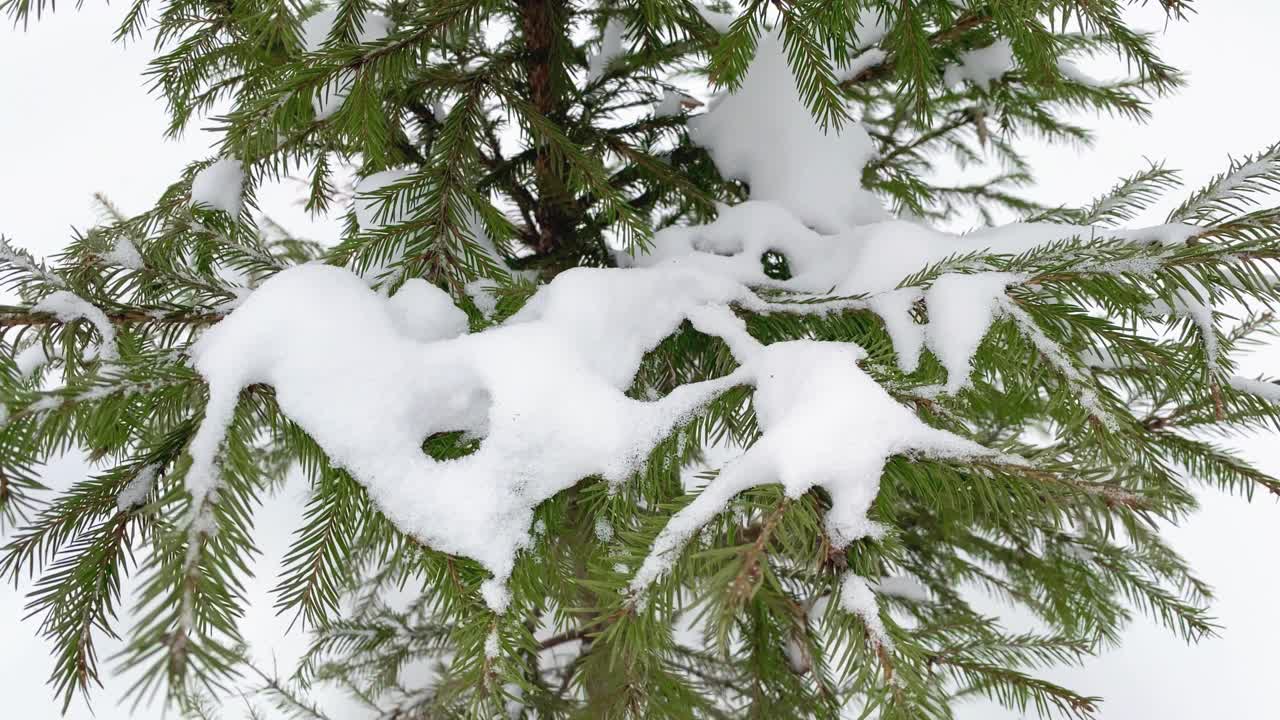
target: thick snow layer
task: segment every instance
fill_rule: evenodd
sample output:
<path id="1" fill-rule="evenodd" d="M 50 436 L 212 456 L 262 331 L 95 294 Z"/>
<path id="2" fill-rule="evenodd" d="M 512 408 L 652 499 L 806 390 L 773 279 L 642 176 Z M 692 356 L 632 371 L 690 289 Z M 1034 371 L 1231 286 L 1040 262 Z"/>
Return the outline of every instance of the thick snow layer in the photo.
<path id="1" fill-rule="evenodd" d="M 923 299 L 923 292 L 918 288 L 904 288 L 899 290 L 880 294 L 871 298 L 868 303 L 871 310 L 880 316 L 891 339 L 897 355 L 897 366 L 905 373 L 913 373 L 919 365 L 920 354 L 925 344 L 925 326 L 916 323 L 912 316 L 912 310 L 917 302 Z"/>
<path id="2" fill-rule="evenodd" d="M 393 522 L 441 551 L 473 557 L 493 572 L 496 580 L 485 588 L 486 600 L 496 609 L 506 605 L 504 584 L 517 550 L 528 542 L 533 506 L 585 477 L 597 473 L 616 483 L 628 477 L 657 441 L 707 401 L 745 378 L 742 374 L 683 387 L 659 401 L 639 402 L 624 396 L 643 355 L 701 304 L 734 301 L 744 290 L 736 284 L 679 272 L 570 270 L 545 287 L 509 323 L 479 334 L 450 337 L 458 328 L 455 315 L 435 311 L 417 316 L 410 334 L 393 298 L 383 299 L 345 269 L 307 264 L 270 278 L 223 322 L 206 332 L 192 352 L 211 389 L 206 418 L 191 445 L 193 464 L 186 483 L 196 498 L 204 498 L 217 489 L 216 454 L 241 388 L 256 381 L 274 385 L 281 408 L 323 446 L 333 462 L 363 483 Z M 456 460 L 437 462 L 422 452 L 422 440 L 435 433 L 458 430 L 485 438 L 477 452 Z"/>
<path id="3" fill-rule="evenodd" d="M 729 305 L 769 309 L 748 286 L 771 286 L 803 292 L 871 295 L 869 304 L 897 322 L 906 321 L 919 292 L 894 289 L 903 277 L 957 253 L 984 249 L 1007 252 L 1078 233 L 1078 228 L 1053 226 L 955 236 L 903 222 L 873 223 L 832 236 L 818 235 L 776 204 L 751 201 L 722 211 L 718 220 L 705 226 L 667 229 L 655 235 L 653 254 L 636 259 L 633 269 L 574 269 L 541 288 L 507 324 L 465 336 L 466 318 L 440 290 L 415 280 L 386 300 L 344 269 L 313 265 L 288 270 L 265 282 L 233 315 L 204 335 L 194 351 L 197 367 L 211 385 L 207 419 L 193 442 L 189 489 L 200 498 L 217 489 L 215 456 L 241 387 L 260 382 L 275 386 L 282 409 L 322 444 L 334 462 L 364 483 L 391 520 L 437 550 L 474 557 L 494 573 L 485 598 L 496 609 L 507 602 L 503 586 L 518 550 L 527 544 L 533 507 L 589 474 L 623 482 L 664 435 L 701 405 L 735 384 L 753 385 L 762 439 L 724 467 L 691 504 L 672 517 L 631 582 L 639 592 L 666 570 L 683 544 L 738 493 L 755 485 L 780 482 L 793 497 L 821 484 L 835 501 L 826 526 L 837 545 L 878 532 L 867 516 L 886 458 L 899 452 L 953 458 L 990 454 L 970 441 L 927 427 L 856 365 L 865 353 L 855 345 L 802 340 L 763 346 L 750 336 Z M 970 358 L 1015 276 L 997 273 L 943 274 L 922 296 L 932 316 L 922 335 L 891 328 L 904 364 L 918 354 L 922 339 L 949 370 L 948 390 L 967 382 Z M 684 386 L 662 399 L 643 403 L 625 396 L 643 355 L 683 321 L 725 340 L 741 367 L 728 377 Z M 474 455 L 438 463 L 422 453 L 422 440 L 434 433 L 459 430 L 484 439 Z M 768 248 L 786 253 L 794 277 L 783 282 L 765 277 L 759 258 Z M 357 337 L 335 334 L 332 327 L 349 328 Z"/>
<path id="4" fill-rule="evenodd" d="M 925 301 L 930 313 L 927 337 L 928 346 L 948 372 L 947 392 L 956 392 L 968 382 L 970 371 L 970 362 L 993 319 L 1000 311 L 1006 287 L 1024 278 L 1011 274 L 990 272 L 973 274 L 947 274 L 936 279 L 925 294 Z"/>
<path id="5" fill-rule="evenodd" d="M 749 183 L 752 200 L 773 201 L 789 210 L 807 224 L 831 233 L 856 224 L 885 219 L 889 216 L 873 195 L 860 186 L 861 171 L 875 153 L 870 138 L 859 124 L 847 122 L 841 130 L 819 128 L 799 95 L 776 32 L 767 33 L 760 38 L 758 50 L 738 91 L 719 98 L 707 113 L 688 122 L 691 139 L 708 150 L 722 174 Z"/>
<path id="6" fill-rule="evenodd" d="M 752 384 L 763 438 L 713 480 L 695 502 L 672 518 L 633 582 L 639 590 L 663 570 L 677 547 L 738 492 L 755 484 L 781 482 L 793 496 L 822 483 L 836 501 L 827 521 L 831 536 L 842 544 L 875 530 L 864 514 L 874 498 L 883 462 L 891 453 L 913 451 L 944 457 L 983 454 L 983 447 L 925 426 L 857 366 L 863 351 L 851 344 L 800 341 L 761 346 L 726 304 L 748 299 L 748 288 L 730 279 L 680 266 L 629 270 L 579 269 L 565 272 L 540 290 L 507 324 L 474 335 L 460 335 L 466 320 L 439 291 L 418 280 L 386 300 L 345 269 L 309 264 L 280 273 L 263 284 L 240 308 L 201 338 L 192 353 L 211 390 L 205 421 L 192 443 L 188 488 L 202 500 L 217 489 L 216 454 L 241 388 L 254 383 L 273 384 L 281 409 L 323 445 L 333 462 L 365 484 L 384 512 L 401 527 L 437 549 L 476 558 L 496 575 L 485 596 L 495 609 L 506 603 L 503 585 L 519 549 L 528 543 L 533 506 L 591 474 L 619 483 L 635 471 L 654 445 L 704 403 L 735 384 Z M 687 318 L 700 330 L 724 338 L 742 366 L 727 377 L 683 386 L 660 400 L 641 402 L 625 396 L 643 355 Z M 459 430 L 484 438 L 476 453 L 456 460 L 437 462 L 421 451 L 423 439 L 435 433 Z"/>
<path id="7" fill-rule="evenodd" d="M 242 205 L 241 197 L 244 179 L 243 164 L 233 157 L 222 157 L 198 172 L 193 179 L 191 186 L 190 204 L 194 207 L 225 211 L 234 218 L 239 215 Z"/>
<path id="8" fill-rule="evenodd" d="M 781 342 L 766 346 L 753 343 L 742 326 L 736 334 L 701 319 L 729 314 L 727 309 L 693 318 L 694 326 L 729 339 L 732 351 L 756 385 L 754 403 L 762 437 L 740 457 L 728 463 L 692 502 L 674 515 L 656 539 L 650 553 L 631 582 L 637 593 L 667 570 L 686 541 L 739 493 L 756 485 L 782 483 L 788 495 L 796 498 L 814 486 L 823 485 L 833 499 L 826 521 L 827 530 L 837 547 L 879 531 L 865 515 L 876 495 L 885 460 L 893 454 L 909 452 L 936 457 L 956 458 L 991 454 L 983 447 L 954 435 L 928 427 L 856 365 L 865 353 L 854 344 L 805 341 Z"/>
<path id="9" fill-rule="evenodd" d="M 465 312 L 456 306 L 449 294 L 420 278 L 411 278 L 405 282 L 389 300 L 392 319 L 397 328 L 402 334 L 419 342 L 429 342 L 458 336 L 466 332 L 468 327 L 468 319 Z"/>
<path id="10" fill-rule="evenodd" d="M 1008 39 L 1000 38 L 987 47 L 961 53 L 958 64 L 949 65 L 944 72 L 944 81 L 946 85 L 953 87 L 964 81 L 968 81 L 984 89 L 988 89 L 991 82 L 1000 78 L 1015 67 L 1015 59 L 1011 43 Z"/>
<path id="11" fill-rule="evenodd" d="M 317 119 L 321 120 L 329 118 L 340 109 L 346 98 L 354 81 L 354 73 L 349 71 L 340 75 L 319 91 L 318 95 L 313 100 L 313 107 Z M 313 53 L 322 50 L 337 20 L 338 12 L 336 8 L 326 8 L 304 21 L 301 27 L 301 33 L 304 49 Z M 391 21 L 383 15 L 375 12 L 368 12 L 363 16 L 361 26 L 357 32 L 356 41 L 362 44 L 375 42 L 387 36 L 391 29 Z"/>

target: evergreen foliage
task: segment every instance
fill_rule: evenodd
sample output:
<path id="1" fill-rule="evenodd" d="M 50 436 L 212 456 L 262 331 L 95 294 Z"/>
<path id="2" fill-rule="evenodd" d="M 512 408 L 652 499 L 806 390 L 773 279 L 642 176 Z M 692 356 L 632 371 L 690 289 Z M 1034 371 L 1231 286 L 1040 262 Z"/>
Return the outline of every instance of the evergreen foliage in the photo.
<path id="1" fill-rule="evenodd" d="M 288 717 L 327 717 L 308 692 L 321 684 L 339 685 L 386 717 L 838 717 L 949 718 L 955 703 L 975 693 L 1039 717 L 1092 717 L 1101 699 L 1041 679 L 1043 667 L 1084 660 L 1115 641 L 1135 610 L 1191 642 L 1214 632 L 1209 589 L 1159 535 L 1159 521 L 1186 517 L 1198 486 L 1280 495 L 1280 484 L 1213 440 L 1248 429 L 1280 429 L 1280 407 L 1234 376 L 1233 352 L 1272 334 L 1280 212 L 1264 203 L 1280 183 L 1280 145 L 1240 160 L 1175 207 L 1168 219 L 1197 227 L 1178 247 L 1118 242 L 1104 232 L 1183 188 L 1180 174 L 1157 163 L 1126 178 L 1086 207 L 1044 207 L 1019 194 L 1034 178 L 1018 146 L 1028 136 L 1087 146 L 1091 131 L 1064 117 L 1084 110 L 1146 120 L 1151 98 L 1178 89 L 1183 76 L 1160 60 L 1151 38 L 1128 27 L 1119 0 L 752 0 L 731 23 L 694 0 L 522 0 L 340 1 L 324 46 L 308 52 L 300 28 L 322 7 L 287 0 L 134 0 L 114 39 L 157 43 L 148 78 L 168 109 L 174 136 L 215 112 L 223 156 L 239 158 L 248 176 L 240 214 L 190 205 L 192 179 L 215 158 L 193 163 L 148 212 L 127 217 L 102 200 L 105 219 L 47 263 L 0 240 L 0 287 L 20 299 L 0 309 L 0 575 L 30 588 L 30 611 L 56 649 L 51 687 L 64 706 L 99 682 L 101 638 L 122 636 L 135 698 L 162 696 L 193 716 L 223 716 L 209 699 L 228 687 L 258 691 Z M 204 414 L 208 390 L 186 355 L 192 341 L 269 276 L 313 260 L 361 269 L 387 291 L 420 277 L 450 292 L 478 331 L 511 317 L 543 282 L 571 267 L 612 265 L 616 247 L 643 254 L 657 228 L 706 221 L 748 191 L 724 176 L 684 129 L 695 101 L 656 115 L 679 73 L 730 90 L 740 83 L 765 27 L 777 27 L 799 90 L 818 123 L 832 130 L 860 121 L 878 146 L 862 182 L 898 214 L 941 223 L 959 218 L 1056 220 L 1103 229 L 1014 255 L 959 255 L 902 280 L 901 287 L 930 285 L 942 272 L 1003 271 L 1022 277 L 976 353 L 974 383 L 957 394 L 936 393 L 947 374 L 931 354 L 911 374 L 900 371 L 884 323 L 864 308 L 805 314 L 785 307 L 841 299 L 774 296 L 776 312 L 739 311 L 761 343 L 808 337 L 853 342 L 869 352 L 863 368 L 925 421 L 1027 461 L 891 459 L 870 515 L 890 531 L 837 550 L 821 521 L 831 499 L 819 488 L 792 498 L 775 485 L 748 490 L 698 536 L 641 601 L 627 584 L 670 515 L 689 502 L 680 475 L 712 443 L 748 446 L 760 435 L 748 391 L 730 390 L 663 441 L 619 493 L 592 477 L 537 507 L 537 541 L 516 561 L 509 609 L 495 615 L 477 591 L 489 574 L 477 563 L 423 546 L 384 517 L 363 487 L 280 409 L 266 384 L 244 390 L 221 454 L 222 489 L 200 509 L 184 486 L 188 446 Z M 254 509 L 299 471 L 311 496 L 278 581 L 276 607 L 315 637 L 304 666 L 285 678 L 251 664 L 238 627 L 256 555 Z M 373 228 L 349 216 L 343 241 L 332 248 L 293 237 L 255 211 L 254 187 L 298 173 L 309 178 L 309 210 L 346 213 L 346 177 L 405 171 L 372 194 Z M 729 372 L 735 364 L 724 343 L 686 326 L 648 353 L 631 393 L 637 398 Z M 887 579 L 878 591 L 884 634 L 834 600 L 848 572 L 867 578 L 914 577 L 926 591 L 895 593 Z M 944 72 L 962 53 L 1007 40 L 1018 68 L 987 84 L 944 84 Z M 1043 633 L 1015 634 L 971 606 L 974 587 L 1027 609 L 1043 622 Z M 72 447 L 88 452 L 95 471 L 62 494 L 43 492 L 42 464 Z M 1061 61 L 1098 52 L 1123 57 L 1132 75 L 1111 83 L 1088 82 Z M 438 460 L 470 454 L 477 442 L 456 432 L 427 437 L 422 450 Z M 69 292 L 100 310 L 102 318 L 50 312 L 41 300 Z M 23 24 L 54 8 L 43 0 L 0 0 L 6 15 Z M 612 21 L 625 27 L 622 52 L 589 78 Z M 940 158 L 953 157 L 977 179 L 958 187 L 934 180 Z M 362 43 L 361 28 L 375 10 L 390 20 L 388 35 Z M 318 118 L 313 100 L 338 86 L 345 90 L 337 112 Z M 1188 21 L 1188 2 L 1161 0 L 1172 21 Z M 785 254 L 762 258 L 772 277 L 789 274 Z M 405 670 L 427 663 L 438 671 L 426 686 Z M 886 31 L 870 43 L 859 37 L 874 18 Z M 389 604 L 387 592 L 409 588 L 412 602 Z M 1190 298 L 1218 309 L 1181 315 Z M 132 628 L 116 620 L 122 604 L 134 606 Z M 883 59 L 846 72 L 873 50 Z"/>

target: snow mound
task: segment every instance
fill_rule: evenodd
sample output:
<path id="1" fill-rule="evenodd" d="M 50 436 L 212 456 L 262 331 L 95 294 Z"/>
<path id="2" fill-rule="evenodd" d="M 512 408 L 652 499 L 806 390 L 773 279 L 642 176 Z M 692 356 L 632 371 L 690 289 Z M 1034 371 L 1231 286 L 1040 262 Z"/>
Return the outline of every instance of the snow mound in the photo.
<path id="1" fill-rule="evenodd" d="M 193 179 L 191 186 L 190 206 L 224 211 L 234 218 L 239 215 L 242 204 L 241 196 L 244 182 L 244 170 L 241 161 L 231 157 L 222 157 L 198 172 Z"/>
<path id="2" fill-rule="evenodd" d="M 753 346 L 744 329 L 730 347 L 756 386 L 754 401 L 762 437 L 740 457 L 728 463 L 694 501 L 674 515 L 656 539 L 650 553 L 634 577 L 631 588 L 639 593 L 668 569 L 686 541 L 742 491 L 758 485 L 781 483 L 790 497 L 797 497 L 817 485 L 826 488 L 833 501 L 825 523 L 836 547 L 879 532 L 877 526 L 865 516 L 876 495 L 884 463 L 891 455 L 908 452 L 944 458 L 990 455 L 990 451 L 970 441 L 927 426 L 856 365 L 864 352 L 855 345 L 804 340 Z M 695 326 L 718 335 L 707 325 L 695 321 Z"/>
<path id="3" fill-rule="evenodd" d="M 701 304 L 733 301 L 743 290 L 738 284 L 657 271 L 581 270 L 566 272 L 546 287 L 509 323 L 478 334 L 457 336 L 459 317 L 440 306 L 406 316 L 405 309 L 438 292 L 410 283 L 406 302 L 383 298 L 346 269 L 304 264 L 270 278 L 224 321 L 208 331 L 193 349 L 195 364 L 211 388 L 205 419 L 190 448 L 193 462 L 186 484 L 196 499 L 206 498 L 218 488 L 216 456 L 241 388 L 258 382 L 274 385 L 280 408 L 323 446 L 333 462 L 366 486 L 383 511 L 403 529 L 436 549 L 477 559 L 496 576 L 485 588 L 485 599 L 495 608 L 506 606 L 505 581 L 518 550 L 528 544 L 533 507 L 586 476 L 598 474 L 616 483 L 628 478 L 658 441 L 707 401 L 745 378 L 740 374 L 683 387 L 659 401 L 641 403 L 624 395 L 643 356 Z M 453 430 L 484 438 L 477 452 L 456 460 L 435 461 L 422 451 L 424 438 Z"/>
<path id="4" fill-rule="evenodd" d="M 674 517 L 634 579 L 637 590 L 661 573 L 672 551 L 738 492 L 755 484 L 781 482 L 793 496 L 822 483 L 836 501 L 827 526 L 840 543 L 865 535 L 874 529 L 864 514 L 874 498 L 885 457 L 910 450 L 944 458 L 987 453 L 979 445 L 925 426 L 857 366 L 863 350 L 850 344 L 797 341 L 761 346 L 727 306 L 751 296 L 745 285 L 690 268 L 578 269 L 565 272 L 543 288 L 508 323 L 477 334 L 460 334 L 466 320 L 442 292 L 419 280 L 386 300 L 345 269 L 307 264 L 275 275 L 197 342 L 192 357 L 211 388 L 206 418 L 191 445 L 193 464 L 186 482 L 194 497 L 207 498 L 217 487 L 216 455 L 241 389 L 253 383 L 271 384 L 282 410 L 323 446 L 333 462 L 361 482 L 396 525 L 438 550 L 475 558 L 496 576 L 485 588 L 486 601 L 497 610 L 507 603 L 503 585 L 519 549 L 529 544 L 533 507 L 591 474 L 621 483 L 637 470 L 654 445 L 704 404 L 734 385 L 753 384 L 763 438 L 709 485 L 694 503 Z M 742 367 L 726 377 L 683 386 L 661 399 L 645 403 L 625 396 L 643 356 L 683 321 L 725 340 Z M 475 454 L 438 462 L 422 452 L 424 438 L 452 430 L 483 438 Z"/>
<path id="5" fill-rule="evenodd" d="M 870 139 L 860 124 L 848 123 L 839 131 L 822 129 L 816 124 L 798 92 L 776 31 L 761 36 L 758 49 L 739 90 L 720 98 L 707 113 L 688 122 L 690 138 L 708 150 L 722 174 L 749 183 L 752 200 L 772 201 L 786 208 L 807 224 L 828 232 L 889 217 L 877 199 L 860 185 L 862 169 L 875 153 Z"/>

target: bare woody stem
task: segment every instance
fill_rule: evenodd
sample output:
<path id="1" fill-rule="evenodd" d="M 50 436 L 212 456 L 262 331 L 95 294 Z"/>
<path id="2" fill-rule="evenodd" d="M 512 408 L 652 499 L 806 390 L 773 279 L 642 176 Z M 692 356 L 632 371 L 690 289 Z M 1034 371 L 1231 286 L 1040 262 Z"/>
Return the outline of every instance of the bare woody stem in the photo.
<path id="1" fill-rule="evenodd" d="M 202 326 L 215 324 L 226 316 L 222 313 L 179 312 L 164 314 L 138 310 L 128 310 L 106 314 L 109 321 L 119 325 L 145 323 L 186 324 Z M 35 311 L 25 308 L 0 308 L 0 334 L 10 328 L 67 324 L 55 314 Z"/>
<path id="2" fill-rule="evenodd" d="M 733 597 L 742 602 L 748 599 L 753 592 L 759 577 L 759 566 L 768 544 L 790 504 L 790 499 L 784 497 L 765 519 L 754 542 L 745 551 L 741 568 L 730 585 L 730 591 Z"/>

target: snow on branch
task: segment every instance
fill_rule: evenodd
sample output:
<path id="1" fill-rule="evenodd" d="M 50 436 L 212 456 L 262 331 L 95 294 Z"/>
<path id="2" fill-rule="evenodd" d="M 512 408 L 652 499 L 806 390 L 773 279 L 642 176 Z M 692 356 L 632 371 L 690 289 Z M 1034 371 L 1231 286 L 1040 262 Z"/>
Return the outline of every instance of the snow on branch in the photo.
<path id="1" fill-rule="evenodd" d="M 99 333 L 101 340 L 97 356 L 105 360 L 114 360 L 117 356 L 115 327 L 103 310 L 67 290 L 60 290 L 45 297 L 32 307 L 32 313 L 47 313 L 57 318 L 60 322 L 67 323 L 82 319 L 88 321 Z"/>
<path id="2" fill-rule="evenodd" d="M 1237 391 L 1257 396 L 1270 402 L 1280 404 L 1280 383 L 1258 379 L 1251 379 L 1233 375 L 1228 381 L 1230 386 Z"/>
<path id="3" fill-rule="evenodd" d="M 1262 197 L 1280 190 L 1280 144 L 1275 144 L 1255 155 L 1233 161 L 1230 168 L 1173 210 L 1168 217 L 1172 221 L 1200 224 L 1210 224 L 1257 204 Z"/>
<path id="4" fill-rule="evenodd" d="M 1011 42 L 1002 38 L 986 47 L 961 53 L 956 64 L 949 65 L 944 72 L 944 84 L 954 87 L 967 80 L 987 91 L 992 82 L 1014 69 L 1016 63 Z"/>
<path id="5" fill-rule="evenodd" d="M 224 211 L 232 217 L 238 216 L 242 206 L 241 194 L 244 181 L 244 172 L 242 163 L 234 158 L 228 157 L 221 157 L 196 173 L 192 180 L 190 201 L 193 207 Z"/>
<path id="6" fill-rule="evenodd" d="M 39 263 L 27 252 L 16 247 L 4 236 L 0 235 L 0 268 L 6 265 L 13 271 L 21 273 L 54 288 L 66 288 L 66 282 L 59 276 L 47 268 L 43 263 Z M 2 279 L 7 273 L 0 274 Z"/>
<path id="7" fill-rule="evenodd" d="M 198 506 L 217 497 L 219 450 L 242 389 L 257 382 L 273 385 L 280 408 L 321 445 L 335 466 L 348 470 L 399 528 L 439 551 L 474 558 L 494 575 L 481 589 L 488 606 L 500 611 L 509 603 L 505 584 L 519 551 L 528 545 L 535 506 L 592 474 L 615 484 L 629 480 L 661 440 L 730 387 L 751 386 L 761 437 L 668 521 L 630 583 L 638 594 L 670 567 L 686 540 L 745 488 L 780 483 L 792 498 L 821 485 L 834 500 L 825 525 L 836 546 L 880 532 L 868 515 L 887 458 L 900 453 L 945 459 L 992 458 L 996 454 L 970 440 L 929 427 L 858 366 L 867 353 L 856 344 L 799 340 L 761 344 L 734 311 L 772 312 L 781 308 L 760 291 L 847 298 L 845 305 L 871 309 L 884 317 L 904 371 L 915 369 L 921 348 L 929 347 L 947 370 L 947 392 L 968 384 L 972 358 L 994 318 L 1007 312 L 1066 376 L 1086 392 L 1082 404 L 1105 419 L 1107 415 L 1072 362 L 1005 296 L 1006 286 L 1026 279 L 966 259 L 1024 253 L 1068 238 L 1093 236 L 1090 227 L 1022 223 L 958 236 L 890 217 L 858 180 L 873 151 L 861 126 L 823 132 L 801 99 L 776 36 L 766 35 L 739 91 L 722 98 L 690 127 L 693 139 L 708 148 L 723 172 L 749 182 L 753 199 L 723 210 L 711 224 L 662 229 L 647 255 L 618 257 L 621 268 L 575 268 L 540 288 L 520 311 L 500 325 L 467 335 L 465 317 L 445 292 L 418 279 L 411 279 L 387 299 L 346 268 L 307 264 L 277 273 L 199 340 L 191 353 L 210 390 L 205 419 L 190 446 L 192 465 L 185 481 Z M 685 322 L 726 342 L 739 367 L 723 377 L 683 385 L 658 400 L 640 401 L 627 396 L 645 355 Z M 481 440 L 475 453 L 443 462 L 422 451 L 425 437 L 455 430 Z M 1108 231 L 1108 236 L 1156 249 L 1187 237 L 1184 225 L 1144 231 Z M 771 252 L 785 256 L 791 276 L 780 280 L 767 274 L 761 258 Z M 871 624 L 871 606 L 852 580 L 848 604 Z M 911 314 L 922 298 L 929 322 L 920 326 Z"/>

